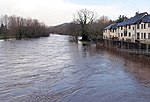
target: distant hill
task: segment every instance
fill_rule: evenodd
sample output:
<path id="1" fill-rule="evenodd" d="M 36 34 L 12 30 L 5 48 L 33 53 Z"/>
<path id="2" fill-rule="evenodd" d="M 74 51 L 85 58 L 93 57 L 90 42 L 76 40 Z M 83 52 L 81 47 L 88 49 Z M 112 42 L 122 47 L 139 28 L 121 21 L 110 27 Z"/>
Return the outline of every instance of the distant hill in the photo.
<path id="1" fill-rule="evenodd" d="M 52 26 L 49 28 L 50 32 L 50 33 L 54 33 L 59 34 L 68 35 L 69 33 L 69 31 L 71 23 L 64 23 L 56 26 Z"/>
<path id="2" fill-rule="evenodd" d="M 49 27 L 49 32 L 55 34 L 70 35 L 80 35 L 81 33 L 81 26 L 78 24 L 77 24 L 70 22 L 72 23 L 65 23 L 55 26 L 53 26 Z M 111 21 L 103 22 L 105 21 L 97 20 L 99 21 L 93 22 L 93 23 L 87 30 L 87 32 L 92 36 L 98 37 L 96 36 L 102 36 L 103 32 L 103 29 L 107 26 L 112 23 Z"/>

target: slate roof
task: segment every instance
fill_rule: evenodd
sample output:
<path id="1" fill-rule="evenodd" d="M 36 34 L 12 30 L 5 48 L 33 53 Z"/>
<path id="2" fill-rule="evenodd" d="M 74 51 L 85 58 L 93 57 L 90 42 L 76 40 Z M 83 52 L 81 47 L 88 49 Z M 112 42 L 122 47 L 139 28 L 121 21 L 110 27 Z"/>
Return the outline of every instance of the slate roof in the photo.
<path id="1" fill-rule="evenodd" d="M 146 12 L 138 14 L 133 17 L 132 17 L 129 19 L 120 23 L 118 23 L 118 27 L 121 26 L 131 25 L 139 23 L 142 18 L 147 14 L 149 13 Z"/>
<path id="2" fill-rule="evenodd" d="M 105 29 L 111 29 L 111 28 L 113 24 L 111 24 L 103 29 L 107 30 Z"/>
<path id="3" fill-rule="evenodd" d="M 118 25 L 118 27 L 127 25 L 128 21 L 127 19 L 126 21 L 125 21 L 118 23 L 117 27 Z"/>
<path id="4" fill-rule="evenodd" d="M 146 15 L 142 20 L 142 22 L 146 23 L 150 23 L 150 15 Z"/>
<path id="5" fill-rule="evenodd" d="M 129 18 L 131 19 L 128 19 L 125 21 L 118 23 L 112 24 L 105 28 L 104 27 L 105 31 L 107 29 L 116 29 L 117 27 L 124 26 L 131 25 L 135 24 L 140 23 L 141 19 L 143 21 L 141 22 L 149 23 L 150 21 L 150 14 L 149 16 L 147 12 L 143 12 L 145 13 L 141 13 L 134 15 L 136 16 Z"/>
<path id="6" fill-rule="evenodd" d="M 111 24 L 105 28 L 104 27 L 105 31 L 107 29 L 116 29 L 117 27 L 117 23 L 112 23 L 114 24 Z"/>
<path id="7" fill-rule="evenodd" d="M 149 13 L 146 12 L 138 14 L 129 20 L 128 25 L 133 24 L 139 23 L 139 22 L 145 15 L 149 15 L 147 14 Z"/>

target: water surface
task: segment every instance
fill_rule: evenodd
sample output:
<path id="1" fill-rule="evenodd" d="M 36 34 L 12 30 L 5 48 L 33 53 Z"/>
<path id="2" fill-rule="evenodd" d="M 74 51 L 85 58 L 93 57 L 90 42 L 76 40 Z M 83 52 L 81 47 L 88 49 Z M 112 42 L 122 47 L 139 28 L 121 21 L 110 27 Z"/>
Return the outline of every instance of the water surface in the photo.
<path id="1" fill-rule="evenodd" d="M 0 102 L 150 102 L 150 68 L 149 63 L 147 64 L 145 60 L 139 61 L 138 58 L 134 58 L 130 56 L 129 58 L 123 57 L 113 53 L 100 49 L 96 49 L 94 45 L 86 46 L 82 46 L 82 43 L 76 44 L 68 41 L 68 36 L 52 35 L 47 38 L 34 39 L 17 41 L 13 40 L 7 42 L 3 41 L 0 41 Z"/>

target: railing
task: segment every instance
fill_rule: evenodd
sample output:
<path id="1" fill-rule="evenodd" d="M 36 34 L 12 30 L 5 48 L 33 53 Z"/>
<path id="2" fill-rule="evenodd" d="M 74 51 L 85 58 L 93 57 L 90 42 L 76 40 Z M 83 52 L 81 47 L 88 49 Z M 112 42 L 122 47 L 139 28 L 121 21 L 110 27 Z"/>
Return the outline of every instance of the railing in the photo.
<path id="1" fill-rule="evenodd" d="M 128 53 L 139 55 L 149 55 L 150 57 L 150 50 L 141 50 L 133 49 L 128 51 L 130 52 Z"/>

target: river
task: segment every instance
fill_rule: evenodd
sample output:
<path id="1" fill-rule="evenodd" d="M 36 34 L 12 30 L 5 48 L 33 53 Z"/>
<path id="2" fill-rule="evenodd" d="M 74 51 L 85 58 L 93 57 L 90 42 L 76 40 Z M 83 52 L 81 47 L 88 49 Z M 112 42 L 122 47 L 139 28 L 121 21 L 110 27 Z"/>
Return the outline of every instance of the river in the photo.
<path id="1" fill-rule="evenodd" d="M 139 58 L 127 58 L 114 53 L 109 52 L 101 49 L 96 49 L 95 45 L 86 46 L 82 46 L 82 42 L 78 44 L 68 41 L 68 36 L 55 35 L 51 35 L 50 37 L 45 38 L 22 40 L 11 40 L 7 42 L 3 41 L 0 41 L 0 102 L 150 102 L 150 65 L 143 61 L 139 61 Z"/>

